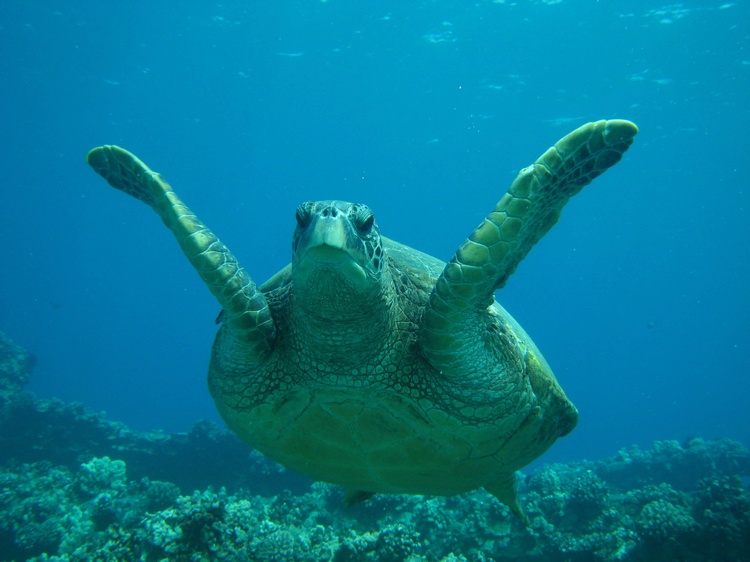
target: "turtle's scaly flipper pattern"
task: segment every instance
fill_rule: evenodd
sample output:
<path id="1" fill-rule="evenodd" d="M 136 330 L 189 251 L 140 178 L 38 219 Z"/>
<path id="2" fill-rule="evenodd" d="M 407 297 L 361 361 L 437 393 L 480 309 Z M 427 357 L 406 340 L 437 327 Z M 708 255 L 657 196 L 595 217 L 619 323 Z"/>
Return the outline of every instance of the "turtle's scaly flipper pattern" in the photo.
<path id="1" fill-rule="evenodd" d="M 433 365 L 440 370 L 449 370 L 466 357 L 467 346 L 476 345 L 457 327 L 472 324 L 472 318 L 493 303 L 495 290 L 502 287 L 524 257 L 557 221 L 564 205 L 588 183 L 619 161 L 632 142 L 638 129 L 632 122 L 621 120 L 602 120 L 584 125 L 565 136 L 546 152 L 532 165 L 522 170 L 493 210 L 459 248 L 434 287 L 423 320 L 421 338 L 423 351 Z"/>
<path id="2" fill-rule="evenodd" d="M 91 150 L 87 157 L 88 164 L 112 186 L 147 204 L 160 216 L 167 227 L 172 231 L 184 253 L 225 311 L 225 323 L 234 337 L 243 343 L 244 355 L 250 360 L 264 357 L 272 346 L 274 337 L 274 326 L 266 300 L 255 284 L 230 251 L 178 197 L 169 185 L 159 174 L 154 172 L 133 154 L 117 146 L 103 146 Z"/>

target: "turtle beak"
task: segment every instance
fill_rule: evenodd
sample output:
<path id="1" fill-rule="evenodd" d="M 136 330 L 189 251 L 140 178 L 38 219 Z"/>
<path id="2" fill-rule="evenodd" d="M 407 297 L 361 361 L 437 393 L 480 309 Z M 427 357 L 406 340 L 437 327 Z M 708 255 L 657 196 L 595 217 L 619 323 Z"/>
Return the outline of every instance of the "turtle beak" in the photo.
<path id="1" fill-rule="evenodd" d="M 305 253 L 305 256 L 309 256 L 320 262 L 330 262 L 335 263 L 344 261 L 348 259 L 352 259 L 347 250 L 347 234 L 343 221 L 335 217 L 319 217 L 312 226 Z"/>
<path id="2" fill-rule="evenodd" d="M 329 213 L 315 218 L 305 234 L 303 247 L 298 249 L 298 259 L 295 264 L 296 274 L 306 277 L 314 271 L 328 270 L 335 274 L 341 274 L 352 281 L 359 283 L 365 280 L 367 274 L 361 263 L 362 257 L 350 243 L 349 225 L 347 220 L 337 213 Z"/>

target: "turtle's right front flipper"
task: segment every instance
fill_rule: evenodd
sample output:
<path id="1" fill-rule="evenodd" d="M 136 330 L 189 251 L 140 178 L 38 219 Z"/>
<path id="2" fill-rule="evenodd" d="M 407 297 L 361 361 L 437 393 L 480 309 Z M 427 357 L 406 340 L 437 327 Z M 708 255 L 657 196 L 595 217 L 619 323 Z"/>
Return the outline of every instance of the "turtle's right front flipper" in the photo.
<path id="1" fill-rule="evenodd" d="M 266 299 L 234 256 L 215 234 L 202 223 L 178 197 L 166 181 L 131 153 L 117 146 L 103 146 L 91 150 L 87 157 L 88 164 L 112 186 L 148 204 L 162 219 L 175 236 L 184 253 L 225 311 L 225 323 L 234 337 L 250 347 L 250 355 L 260 359 L 270 350 L 274 339 L 274 325 Z"/>

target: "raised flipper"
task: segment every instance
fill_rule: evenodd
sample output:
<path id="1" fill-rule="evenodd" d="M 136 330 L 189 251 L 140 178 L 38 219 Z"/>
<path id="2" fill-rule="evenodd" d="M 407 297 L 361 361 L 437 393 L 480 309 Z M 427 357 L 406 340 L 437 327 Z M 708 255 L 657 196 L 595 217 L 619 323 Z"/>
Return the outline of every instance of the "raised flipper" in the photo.
<path id="1" fill-rule="evenodd" d="M 450 372 L 452 367 L 460 367 L 460 361 L 467 356 L 465 347 L 474 343 L 467 340 L 465 331 L 456 327 L 469 325 L 471 317 L 487 308 L 494 301 L 494 291 L 502 286 L 536 242 L 541 239 L 558 220 L 561 210 L 568 200 L 596 177 L 618 162 L 631 144 L 638 129 L 632 122 L 621 120 L 601 121 L 584 125 L 561 139 L 532 165 L 522 170 L 493 210 L 474 231 L 446 266 L 432 291 L 423 319 L 421 334 L 422 351 L 438 370 Z"/>
<path id="2" fill-rule="evenodd" d="M 166 181 L 131 153 L 117 146 L 103 146 L 91 150 L 87 156 L 87 163 L 112 186 L 149 205 L 160 217 L 175 236 L 184 253 L 224 310 L 223 320 L 232 335 L 241 342 L 249 360 L 262 357 L 270 350 L 274 339 L 274 324 L 265 298 L 231 252 L 190 210 L 178 197 Z"/>

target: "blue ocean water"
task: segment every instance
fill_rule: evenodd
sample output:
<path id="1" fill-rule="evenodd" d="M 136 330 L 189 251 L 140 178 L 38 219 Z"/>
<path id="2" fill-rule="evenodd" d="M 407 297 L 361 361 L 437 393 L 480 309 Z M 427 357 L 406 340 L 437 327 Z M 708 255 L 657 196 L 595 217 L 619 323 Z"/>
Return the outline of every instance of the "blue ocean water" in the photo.
<path id="1" fill-rule="evenodd" d="M 37 357 L 31 387 L 39 396 L 81 402 L 137 429 L 187 430 L 197 419 L 218 419 L 204 382 L 218 307 L 157 217 L 141 204 L 110 188 L 84 164 L 89 148 L 114 143 L 133 151 L 163 175 L 261 283 L 289 261 L 295 207 L 302 201 L 335 198 L 365 202 L 373 208 L 383 234 L 446 260 L 495 203 L 518 171 L 574 127 L 599 118 L 628 118 L 642 129 L 623 161 L 571 201 L 558 224 L 532 251 L 497 297 L 534 338 L 581 415 L 578 428 L 544 455 L 544 462 L 605 457 L 623 446 L 667 439 L 730 437 L 750 444 L 750 230 L 748 212 L 750 145 L 750 7 L 747 2 L 561 1 L 428 1 L 122 2 L 5 1 L 0 4 L 0 141 L 2 169 L 0 184 L 0 328 Z"/>

